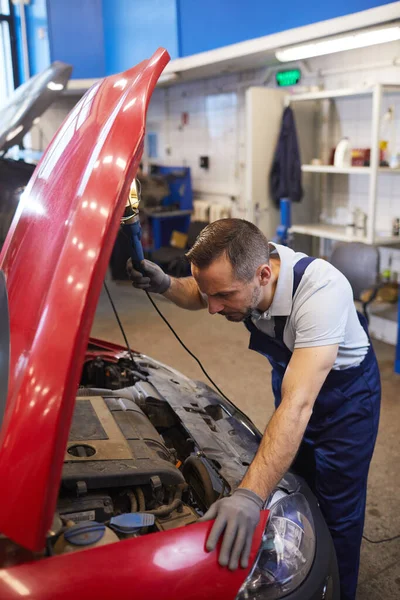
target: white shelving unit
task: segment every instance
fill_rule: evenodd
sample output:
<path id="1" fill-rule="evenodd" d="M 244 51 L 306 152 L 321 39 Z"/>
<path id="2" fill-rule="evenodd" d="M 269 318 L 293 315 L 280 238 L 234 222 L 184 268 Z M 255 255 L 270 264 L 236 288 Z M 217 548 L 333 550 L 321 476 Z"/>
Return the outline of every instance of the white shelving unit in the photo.
<path id="1" fill-rule="evenodd" d="M 357 236 L 351 236 L 347 235 L 345 226 L 332 225 L 326 224 L 307 224 L 303 225 L 295 225 L 291 227 L 291 232 L 300 234 L 309 235 L 321 238 L 347 242 L 352 242 L 356 241 L 368 244 L 371 243 L 366 236 L 359 237 Z M 400 243 L 399 236 L 389 236 L 376 234 L 374 244 L 379 245 L 391 245 Z"/>
<path id="2" fill-rule="evenodd" d="M 341 168 L 332 166 L 324 165 L 302 165 L 302 172 L 321 173 L 325 173 L 348 174 L 358 174 L 369 175 L 371 171 L 370 167 L 355 167 Z"/>
<path id="3" fill-rule="evenodd" d="M 377 84 L 373 86 L 357 89 L 344 89 L 301 94 L 286 95 L 285 101 L 286 105 L 299 102 L 325 100 L 333 100 L 340 98 L 372 95 L 371 145 L 370 162 L 370 167 L 359 167 L 339 168 L 328 165 L 318 165 L 306 164 L 302 165 L 302 172 L 307 173 L 313 173 L 321 176 L 328 175 L 332 176 L 339 175 L 357 175 L 369 177 L 369 194 L 367 212 L 367 234 L 361 238 L 347 235 L 344 226 L 340 226 L 318 223 L 295 225 L 291 226 L 291 232 L 310 236 L 347 242 L 358 241 L 373 245 L 390 245 L 400 243 L 400 237 L 381 235 L 375 229 L 375 225 L 377 205 L 377 186 L 379 174 L 391 174 L 395 176 L 400 174 L 400 169 L 391 169 L 387 167 L 379 167 L 379 143 L 382 97 L 384 93 L 400 93 L 400 85 L 387 85 Z"/>
<path id="4" fill-rule="evenodd" d="M 361 174 L 368 175 L 372 172 L 370 167 L 355 167 L 341 168 L 328 165 L 309 165 L 305 164 L 301 167 L 303 172 L 320 173 L 326 173 L 349 174 Z M 378 170 L 379 173 L 392 174 L 400 174 L 400 168 L 393 169 L 388 167 L 379 167 Z"/>

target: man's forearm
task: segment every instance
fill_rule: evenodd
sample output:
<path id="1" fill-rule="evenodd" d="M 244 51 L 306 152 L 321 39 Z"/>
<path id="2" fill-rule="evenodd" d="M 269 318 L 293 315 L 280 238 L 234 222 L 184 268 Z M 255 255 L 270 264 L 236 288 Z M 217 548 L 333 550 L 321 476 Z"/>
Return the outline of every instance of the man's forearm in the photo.
<path id="1" fill-rule="evenodd" d="M 289 468 L 296 455 L 312 412 L 312 406 L 307 403 L 302 404 L 291 399 L 284 399 L 272 417 L 266 429 L 256 455 L 245 476 L 240 486 L 253 491 L 266 500 L 277 484 Z"/>
<path id="2" fill-rule="evenodd" d="M 207 305 L 200 292 L 196 282 L 193 277 L 187 277 L 185 278 L 171 278 L 171 284 L 168 290 L 164 294 L 164 296 L 173 302 L 178 306 L 190 310 L 198 310 L 206 307 Z"/>
<path id="3" fill-rule="evenodd" d="M 286 371 L 282 384 L 282 402 L 272 417 L 266 429 L 257 453 L 240 486 L 252 490 L 264 499 L 268 497 L 294 460 L 313 410 L 314 403 L 327 376 L 333 365 L 338 351 L 338 343 L 326 346 L 295 349 Z"/>

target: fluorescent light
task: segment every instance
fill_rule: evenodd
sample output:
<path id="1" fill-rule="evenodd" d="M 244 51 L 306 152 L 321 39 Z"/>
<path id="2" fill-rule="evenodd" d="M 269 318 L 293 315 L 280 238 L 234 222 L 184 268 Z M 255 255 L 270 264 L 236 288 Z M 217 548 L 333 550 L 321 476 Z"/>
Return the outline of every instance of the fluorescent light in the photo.
<path id="1" fill-rule="evenodd" d="M 333 53 L 365 47 L 400 40 L 400 26 L 389 27 L 361 32 L 341 37 L 337 37 L 291 47 L 276 51 L 275 55 L 278 60 L 282 62 L 289 62 Z"/>
<path id="2" fill-rule="evenodd" d="M 62 84 L 51 81 L 47 84 L 47 88 L 54 91 L 59 91 L 63 89 L 64 89 L 64 85 Z"/>

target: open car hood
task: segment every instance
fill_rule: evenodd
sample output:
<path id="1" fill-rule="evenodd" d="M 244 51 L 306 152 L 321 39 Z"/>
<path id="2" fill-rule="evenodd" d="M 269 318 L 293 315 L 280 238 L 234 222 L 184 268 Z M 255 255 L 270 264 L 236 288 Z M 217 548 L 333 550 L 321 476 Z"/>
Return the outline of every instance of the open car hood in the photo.
<path id="1" fill-rule="evenodd" d="M 45 70 L 30 79 L 15 90 L 5 105 L 0 108 L 0 151 L 4 152 L 9 148 L 22 142 L 23 137 L 28 133 L 34 123 L 54 101 L 66 86 L 72 72 L 72 67 L 62 62 L 56 61 Z"/>
<path id="2" fill-rule="evenodd" d="M 0 434 L 0 479 L 2 487 L 2 509 L 0 513 L 0 532 L 32 551 L 42 549 L 54 514 L 66 446 L 84 357 L 99 295 L 128 194 L 142 154 L 146 112 L 152 91 L 170 56 L 165 50 L 159 49 L 150 59 L 123 73 L 100 81 L 87 92 L 65 120 L 40 161 L 23 195 L 0 256 L 0 268 L 4 272 L 8 293 L 10 332 L 10 366 L 6 408 Z"/>

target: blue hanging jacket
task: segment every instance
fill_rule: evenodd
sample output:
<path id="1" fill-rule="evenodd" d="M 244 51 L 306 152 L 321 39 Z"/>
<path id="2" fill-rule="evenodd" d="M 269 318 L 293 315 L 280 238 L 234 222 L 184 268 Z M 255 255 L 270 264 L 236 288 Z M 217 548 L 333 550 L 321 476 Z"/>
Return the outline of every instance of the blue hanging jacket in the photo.
<path id="1" fill-rule="evenodd" d="M 301 182 L 301 162 L 293 111 L 290 107 L 286 107 L 283 114 L 281 128 L 270 174 L 270 185 L 271 195 L 279 208 L 280 198 L 287 198 L 294 202 L 300 202 L 303 196 L 303 192 Z"/>

